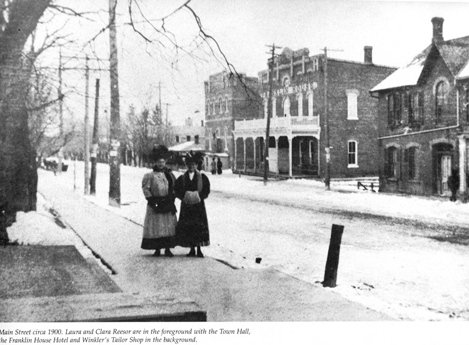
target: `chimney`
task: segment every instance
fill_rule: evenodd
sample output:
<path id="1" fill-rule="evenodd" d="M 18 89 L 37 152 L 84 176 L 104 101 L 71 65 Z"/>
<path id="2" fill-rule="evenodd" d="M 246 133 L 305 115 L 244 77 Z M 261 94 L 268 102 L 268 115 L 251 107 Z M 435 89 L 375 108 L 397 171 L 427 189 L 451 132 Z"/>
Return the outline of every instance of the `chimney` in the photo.
<path id="1" fill-rule="evenodd" d="M 444 41 L 443 36 L 443 25 L 444 19 L 440 17 L 433 17 L 431 21 L 433 25 L 433 32 L 432 43 L 436 44 Z"/>
<path id="2" fill-rule="evenodd" d="M 371 46 L 364 46 L 364 63 L 369 64 L 373 64 L 372 57 L 372 51 L 373 47 Z"/>

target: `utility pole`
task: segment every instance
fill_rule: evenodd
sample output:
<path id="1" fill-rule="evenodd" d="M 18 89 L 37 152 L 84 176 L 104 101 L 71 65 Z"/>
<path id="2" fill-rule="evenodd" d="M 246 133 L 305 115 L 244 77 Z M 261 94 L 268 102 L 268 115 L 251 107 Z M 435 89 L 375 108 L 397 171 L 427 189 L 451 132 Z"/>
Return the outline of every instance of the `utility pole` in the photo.
<path id="1" fill-rule="evenodd" d="M 85 77 L 86 86 L 85 87 L 85 108 L 84 131 L 84 191 L 85 195 L 89 195 L 89 136 L 88 132 L 89 122 L 89 63 L 88 56 L 86 56 Z"/>
<path id="2" fill-rule="evenodd" d="M 119 99 L 118 76 L 118 59 L 116 23 L 115 25 L 117 0 L 109 0 L 109 28 L 110 50 L 110 70 L 111 92 L 110 117 L 111 123 L 111 131 L 110 135 L 111 139 L 111 148 L 109 160 L 110 170 L 109 204 L 116 207 L 120 207 L 121 196 L 120 185 L 120 155 L 119 151 L 120 141 L 120 118 Z"/>
<path id="3" fill-rule="evenodd" d="M 161 80 L 159 83 L 159 111 L 161 116 L 161 120 L 163 117 L 162 103 L 161 98 Z"/>
<path id="4" fill-rule="evenodd" d="M 329 130 L 328 106 L 328 97 L 327 99 L 328 93 L 328 67 L 327 46 L 324 49 L 324 106 L 325 128 L 325 149 L 326 163 L 325 182 L 326 190 L 330 190 L 330 164 L 331 166 L 330 157 L 330 153 Z"/>
<path id="5" fill-rule="evenodd" d="M 328 100 L 328 54 L 327 56 L 328 51 L 334 51 L 341 52 L 344 50 L 334 49 L 329 49 L 324 46 L 324 100 L 325 136 L 325 149 L 326 163 L 325 182 L 326 190 L 330 191 L 331 167 L 330 137 L 329 128 L 329 123 Z"/>
<path id="6" fill-rule="evenodd" d="M 169 122 L 168 117 L 169 119 L 169 106 L 172 105 L 168 103 L 164 103 L 166 106 L 166 113 L 164 129 L 164 141 L 165 145 L 169 145 L 169 128 L 168 126 Z"/>
<path id="7" fill-rule="evenodd" d="M 269 151 L 270 131 L 270 121 L 272 114 L 272 99 L 273 77 L 273 70 L 275 54 L 275 50 L 276 48 L 280 49 L 282 47 L 275 46 L 275 43 L 270 46 L 271 50 L 271 56 L 269 68 L 269 84 L 268 105 L 268 109 L 266 125 L 266 135 L 264 145 L 264 185 L 267 185 L 269 166 L 269 159 L 268 155 Z"/>
<path id="8" fill-rule="evenodd" d="M 99 99 L 100 83 L 100 79 L 96 79 L 95 92 L 95 101 L 94 120 L 94 124 L 92 141 L 91 162 L 91 169 L 90 190 L 90 194 L 95 196 L 96 192 L 96 185 L 97 163 L 97 158 L 99 139 Z"/>
<path id="9" fill-rule="evenodd" d="M 58 71 L 59 85 L 58 89 L 59 109 L 59 122 L 60 120 L 59 126 L 60 140 L 62 140 L 63 136 L 63 104 L 62 83 L 62 53 L 60 48 L 59 53 L 59 66 Z M 62 171 L 63 149 L 63 147 L 60 147 L 58 154 L 58 173 L 60 174 Z"/>

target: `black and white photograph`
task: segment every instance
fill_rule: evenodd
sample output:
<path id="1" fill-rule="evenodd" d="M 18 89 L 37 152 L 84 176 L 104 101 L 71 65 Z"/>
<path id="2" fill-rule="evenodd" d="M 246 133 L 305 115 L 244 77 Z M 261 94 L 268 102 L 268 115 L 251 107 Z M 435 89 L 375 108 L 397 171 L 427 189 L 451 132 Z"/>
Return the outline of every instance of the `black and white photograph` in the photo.
<path id="1" fill-rule="evenodd" d="M 467 344 L 469 320 L 469 1 L 308 0 L 0 0 L 0 344 L 50 343 L 297 344 Z"/>

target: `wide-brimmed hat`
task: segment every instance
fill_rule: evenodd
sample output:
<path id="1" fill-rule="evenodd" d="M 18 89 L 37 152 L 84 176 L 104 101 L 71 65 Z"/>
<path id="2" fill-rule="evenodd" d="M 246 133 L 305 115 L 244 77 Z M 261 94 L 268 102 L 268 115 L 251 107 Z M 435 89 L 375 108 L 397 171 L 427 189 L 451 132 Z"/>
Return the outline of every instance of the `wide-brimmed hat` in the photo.
<path id="1" fill-rule="evenodd" d="M 193 163 L 197 164 L 202 161 L 203 157 L 203 153 L 198 151 L 196 152 L 191 151 L 185 155 L 185 162 L 186 164 Z"/>
<path id="2" fill-rule="evenodd" d="M 156 161 L 160 159 L 168 159 L 170 153 L 167 147 L 163 145 L 157 145 L 155 146 L 154 146 L 151 153 L 151 157 L 152 161 Z"/>

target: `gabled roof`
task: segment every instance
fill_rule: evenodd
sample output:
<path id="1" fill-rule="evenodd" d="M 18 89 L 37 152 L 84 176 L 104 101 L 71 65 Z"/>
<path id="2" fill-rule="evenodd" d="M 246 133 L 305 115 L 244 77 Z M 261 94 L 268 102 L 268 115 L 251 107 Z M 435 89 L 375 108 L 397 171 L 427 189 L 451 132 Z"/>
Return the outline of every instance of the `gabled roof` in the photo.
<path id="1" fill-rule="evenodd" d="M 386 78 L 373 88 L 372 87 L 371 92 L 407 86 L 412 86 L 417 85 L 431 51 L 433 47 L 437 50 L 452 74 L 459 79 L 459 73 L 463 70 L 468 70 L 464 73 L 469 76 L 469 68 L 467 68 L 467 64 L 469 61 L 469 36 L 468 36 L 446 41 L 436 44 L 432 44 L 426 48 L 419 54 L 407 65 L 400 68 Z"/>

